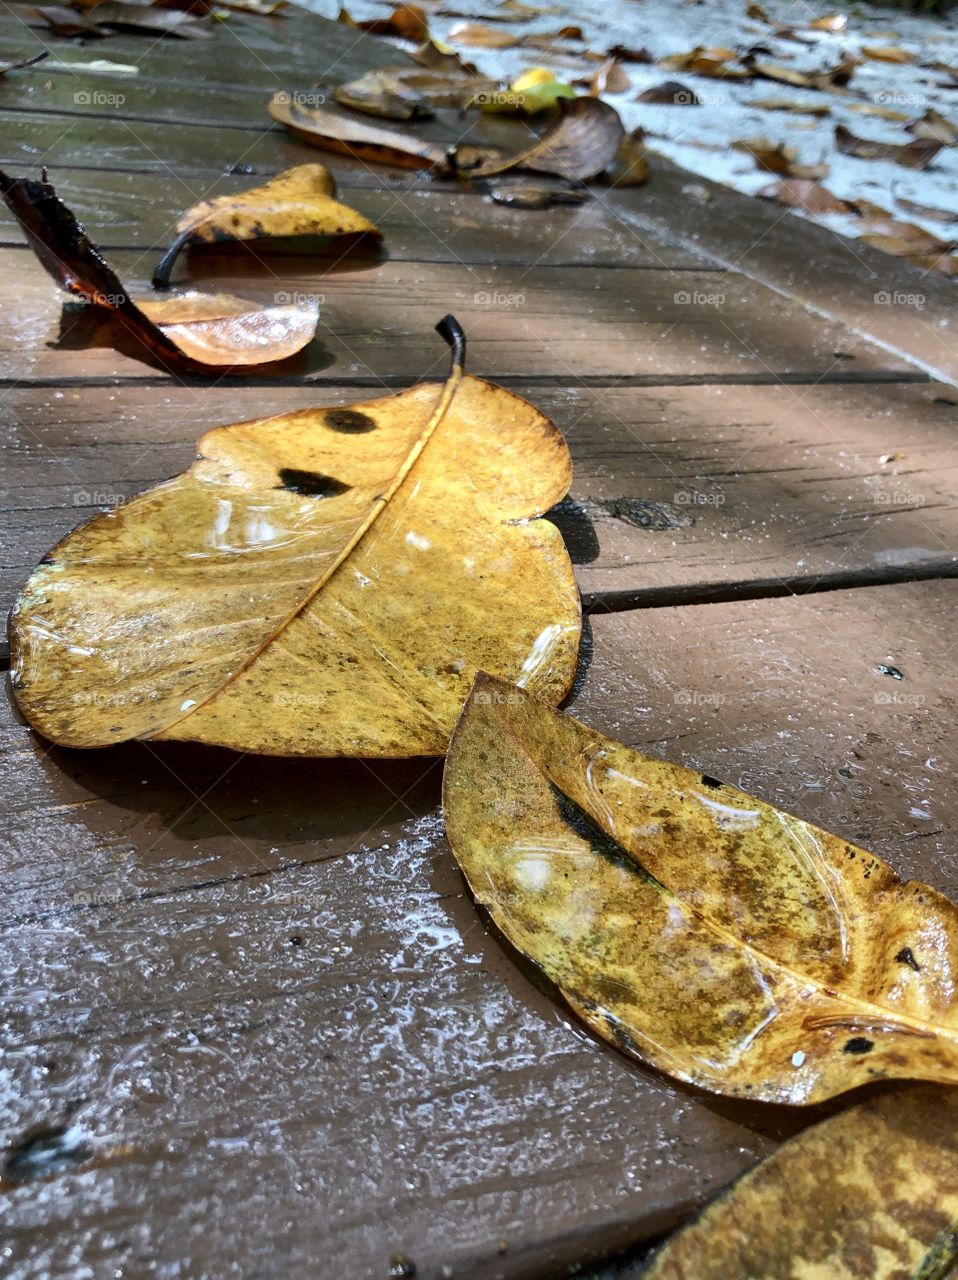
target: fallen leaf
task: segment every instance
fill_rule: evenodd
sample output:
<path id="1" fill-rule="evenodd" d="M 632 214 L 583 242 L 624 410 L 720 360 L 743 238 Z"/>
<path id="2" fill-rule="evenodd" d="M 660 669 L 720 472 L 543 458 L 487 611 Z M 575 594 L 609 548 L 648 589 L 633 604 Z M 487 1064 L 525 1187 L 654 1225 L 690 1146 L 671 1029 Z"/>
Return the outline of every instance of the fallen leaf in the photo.
<path id="1" fill-rule="evenodd" d="M 917 138 L 906 144 L 892 144 L 857 137 L 843 125 L 835 125 L 835 144 L 840 152 L 864 159 L 890 160 L 905 167 L 916 169 L 925 169 L 941 149 L 943 144 L 939 141 L 927 138 Z"/>
<path id="2" fill-rule="evenodd" d="M 46 59 L 49 55 L 49 51 L 45 50 L 29 58 L 23 60 L 8 62 L 4 62 L 0 61 L 0 77 L 11 71 L 28 68 Z"/>
<path id="3" fill-rule="evenodd" d="M 363 21 L 353 24 L 368 34 L 392 37 L 414 42 L 418 44 L 429 39 L 428 23 L 423 9 L 415 5 L 400 5 L 395 7 L 388 18 Z"/>
<path id="4" fill-rule="evenodd" d="M 587 96 L 561 102 L 561 117 L 538 142 L 527 150 L 510 157 L 482 161 L 470 170 L 471 176 L 484 177 L 515 169 L 554 174 L 563 178 L 585 181 L 598 175 L 612 163 L 625 135 L 618 113 L 600 99 Z"/>
<path id="5" fill-rule="evenodd" d="M 60 287 L 108 313 L 123 324 L 126 331 L 170 370 L 206 374 L 242 366 L 257 366 L 280 361 L 299 351 L 314 337 L 319 310 L 313 302 L 262 308 L 245 300 L 221 294 L 213 295 L 190 294 L 162 300 L 133 299 L 49 182 L 12 178 L 0 171 L 0 193 L 18 221 L 39 260 Z"/>
<path id="6" fill-rule="evenodd" d="M 642 1272 L 643 1280 L 725 1280 L 731 1277 L 759 1277 L 770 1280 L 801 1276 L 831 1277 L 835 1280 L 945 1280 L 955 1259 L 955 1223 L 958 1219 L 958 1092 L 944 1088 L 917 1086 L 896 1090 L 835 1115 L 793 1138 L 724 1191 L 661 1247 Z"/>
<path id="7" fill-rule="evenodd" d="M 857 58 L 847 55 L 836 66 L 812 72 L 801 72 L 773 63 L 755 58 L 747 54 L 743 60 L 748 71 L 755 76 L 798 87 L 834 92 L 843 89 L 848 85 L 859 62 Z"/>
<path id="8" fill-rule="evenodd" d="M 902 64 L 909 63 L 915 60 L 916 55 L 899 47 L 887 46 L 871 46 L 863 45 L 860 52 L 870 59 L 889 63 Z"/>
<path id="9" fill-rule="evenodd" d="M 933 108 L 929 108 L 921 118 L 913 121 L 906 126 L 907 131 L 920 138 L 926 138 L 938 141 L 944 145 L 955 145 L 958 141 L 958 127 L 946 117 Z"/>
<path id="10" fill-rule="evenodd" d="M 407 53 L 407 56 L 422 67 L 450 75 L 456 74 L 478 76 L 478 70 L 475 64 L 465 61 L 457 51 L 439 44 L 431 38 Z"/>
<path id="11" fill-rule="evenodd" d="M 654 61 L 654 57 L 646 47 L 637 49 L 620 44 L 616 44 L 607 49 L 606 55 L 623 62 L 650 64 Z"/>
<path id="12" fill-rule="evenodd" d="M 829 115 L 831 110 L 830 105 L 811 102 L 801 102 L 788 99 L 779 98 L 751 100 L 748 104 L 749 107 L 773 111 L 779 111 L 809 115 L 815 117 L 823 117 Z"/>
<path id="13" fill-rule="evenodd" d="M 538 518 L 565 495 L 572 475 L 568 448 L 554 425 L 529 403 L 499 386 L 463 375 L 465 338 L 449 316 L 437 327 L 453 348 L 453 370 L 445 385 L 424 383 L 384 399 L 326 409 L 309 409 L 217 429 L 201 438 L 198 461 L 185 473 L 84 524 L 55 547 L 26 584 L 13 613 L 11 662 L 17 700 L 31 724 L 50 740 L 87 748 L 135 738 L 192 740 L 274 755 L 401 757 L 441 755 L 477 668 L 489 663 L 556 702 L 566 694 L 575 672 L 581 618 L 571 563 L 556 525 Z"/>
<path id="14" fill-rule="evenodd" d="M 896 196 L 896 201 L 904 210 L 917 216 L 924 217 L 929 219 L 950 222 L 958 220 L 958 209 L 944 209 L 915 202 L 901 196 Z"/>
<path id="15" fill-rule="evenodd" d="M 491 201 L 508 206 L 529 209 L 541 209 L 557 204 L 581 204 L 585 198 L 585 192 L 578 189 L 528 180 L 512 182 L 492 188 L 489 193 Z"/>
<path id="16" fill-rule="evenodd" d="M 531 5 L 520 0 L 501 0 L 497 8 L 508 17 L 518 20 L 524 20 L 559 12 L 558 7 L 551 5 Z"/>
<path id="17" fill-rule="evenodd" d="M 218 5 L 229 10 L 263 16 L 275 16 L 289 7 L 289 0 L 217 0 Z"/>
<path id="18" fill-rule="evenodd" d="M 611 164 L 602 175 L 603 182 L 613 187 L 624 187 L 642 185 L 648 180 L 649 174 L 648 152 L 644 142 L 644 136 L 641 129 L 637 129 L 624 137 Z"/>
<path id="19" fill-rule="evenodd" d="M 818 30 L 835 33 L 844 31 L 847 25 L 847 18 L 845 14 L 839 13 L 825 16 L 809 23 L 808 28 L 812 30 Z"/>
<path id="20" fill-rule="evenodd" d="M 572 86 L 558 80 L 552 72 L 546 68 L 535 67 L 523 72 L 504 92 L 493 88 L 485 88 L 476 93 L 472 102 L 486 112 L 505 114 L 532 115 L 556 108 L 560 100 L 575 98 L 577 93 Z"/>
<path id="21" fill-rule="evenodd" d="M 733 149 L 744 151 L 752 156 L 759 168 L 787 177 L 816 181 L 827 174 L 827 166 L 823 164 L 805 165 L 797 163 L 797 150 L 782 143 L 776 143 L 764 138 L 738 140 L 732 143 Z"/>
<path id="22" fill-rule="evenodd" d="M 184 10 L 162 8 L 117 0 L 107 0 L 96 7 L 93 13 L 97 27 L 115 27 L 126 30 L 143 31 L 153 34 L 157 33 L 185 39 L 209 39 L 213 35 L 211 28 Z"/>
<path id="23" fill-rule="evenodd" d="M 657 85 L 651 86 L 636 96 L 635 101 L 651 104 L 668 105 L 701 105 L 701 101 L 691 89 L 677 81 L 666 81 Z"/>
<path id="24" fill-rule="evenodd" d="M 47 5 L 36 7 L 35 12 L 57 36 L 70 37 L 78 35 L 93 36 L 105 36 L 110 33 L 98 26 L 84 14 L 64 6 Z"/>
<path id="25" fill-rule="evenodd" d="M 807 1105 L 880 1078 L 916 1078 L 958 1083 L 958 1003 L 952 978 L 958 963 L 958 907 L 926 884 L 902 881 L 875 856 L 707 775 L 641 754 L 562 714 L 516 687 L 480 674 L 450 742 L 442 791 L 447 838 L 474 895 L 511 943 L 538 965 L 590 1028 L 660 1069 L 705 1089 L 763 1101 Z"/>
<path id="26" fill-rule="evenodd" d="M 771 19 L 767 13 L 761 5 L 754 3 L 750 3 L 746 10 L 746 16 L 753 19 L 770 23 Z"/>
<path id="27" fill-rule="evenodd" d="M 445 149 L 437 144 L 396 130 L 384 129 L 324 108 L 306 105 L 293 93 L 279 91 L 269 103 L 269 113 L 298 136 L 319 147 L 379 163 L 446 172 L 450 169 L 449 155 Z"/>
<path id="28" fill-rule="evenodd" d="M 687 52 L 671 55 L 661 60 L 660 65 L 675 70 L 688 72 L 714 78 L 747 78 L 749 71 L 739 67 L 731 67 L 727 65 L 730 61 L 737 60 L 739 56 L 735 50 L 721 47 L 708 47 L 698 46 Z"/>
<path id="29" fill-rule="evenodd" d="M 380 237 L 379 229 L 361 214 L 337 202 L 335 180 L 322 164 L 305 164 L 283 172 L 264 184 L 246 191 L 221 196 L 200 202 L 181 216 L 176 225 L 176 237 L 158 265 L 153 278 L 154 289 L 168 289 L 171 270 L 182 248 L 187 244 L 216 243 L 251 240 L 270 237 L 369 235 Z"/>
<path id="30" fill-rule="evenodd" d="M 557 30 L 552 38 L 560 40 L 583 41 L 586 39 L 582 28 L 577 25 L 566 25 Z"/>
<path id="31" fill-rule="evenodd" d="M 447 38 L 451 42 L 462 45 L 489 48 L 511 48 L 522 42 L 520 38 L 503 30 L 498 30 L 478 22 L 458 22 L 450 31 Z"/>
<path id="32" fill-rule="evenodd" d="M 928 885 L 901 881 L 877 857 L 714 779 L 621 745 L 503 681 L 480 674 L 450 742 L 443 783 L 446 836 L 472 891 L 510 943 L 542 969 L 578 1015 L 600 1035 L 671 1075 L 715 1092 L 793 1105 L 813 1104 L 874 1079 L 915 1077 L 958 1083 L 958 1003 L 952 979 L 958 964 L 958 908 Z"/>
<path id="33" fill-rule="evenodd" d="M 356 80 L 340 86 L 335 90 L 335 98 L 341 105 L 383 118 L 402 120 L 432 116 L 434 107 L 465 108 L 477 93 L 496 91 L 497 82 L 477 76 L 464 75 L 460 70 L 444 72 L 406 66 L 388 70 L 371 71 Z"/>
<path id="34" fill-rule="evenodd" d="M 786 178 L 762 188 L 757 194 L 761 198 L 774 200 L 792 207 L 801 209 L 810 214 L 848 213 L 853 211 L 853 206 L 835 196 L 819 182 L 806 179 Z"/>
<path id="35" fill-rule="evenodd" d="M 631 86 L 631 80 L 620 64 L 615 58 L 607 58 L 591 77 L 585 80 L 591 94 L 598 97 L 607 93 L 612 94 L 624 92 Z"/>
<path id="36" fill-rule="evenodd" d="M 910 113 L 900 111 L 882 104 L 862 102 L 851 102 L 846 104 L 848 110 L 861 114 L 869 115 L 897 122 L 911 120 Z"/>

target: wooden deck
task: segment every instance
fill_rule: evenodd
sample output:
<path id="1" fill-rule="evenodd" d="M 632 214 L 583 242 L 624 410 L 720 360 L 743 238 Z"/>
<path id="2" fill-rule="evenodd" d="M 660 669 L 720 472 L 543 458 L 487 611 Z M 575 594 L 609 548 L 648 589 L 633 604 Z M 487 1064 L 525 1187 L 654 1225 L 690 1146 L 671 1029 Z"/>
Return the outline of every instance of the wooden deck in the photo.
<path id="1" fill-rule="evenodd" d="M 693 183 L 662 161 L 646 188 L 597 195 L 580 208 L 519 212 L 424 177 L 327 157 L 292 139 L 265 116 L 268 95 L 398 62 L 395 49 L 304 13 L 269 20 L 234 14 L 204 43 L 126 35 L 83 45 L 45 35 L 26 7 L 1 5 L 0 60 L 48 47 L 59 62 L 104 58 L 141 67 L 135 79 L 40 68 L 0 78 L 0 164 L 33 175 L 42 164 L 129 283 L 145 285 L 178 213 L 197 199 L 256 181 L 225 173 L 239 164 L 262 176 L 307 159 L 328 161 L 346 199 L 376 221 L 385 235 L 385 256 L 331 260 L 292 254 L 194 254 L 192 276 L 261 300 L 297 290 L 324 296 L 319 340 L 283 377 L 181 382 L 124 353 L 46 278 L 10 217 L 0 219 L 0 443 L 5 481 L 1 591 L 6 605 L 44 551 L 93 509 L 179 471 L 206 427 L 312 404 L 341 403 L 441 374 L 446 356 L 432 325 L 452 310 L 468 332 L 470 371 L 519 389 L 552 416 L 569 438 L 577 470 L 572 494 L 559 511 L 591 616 L 574 708 L 582 719 L 653 752 L 706 770 L 870 847 L 901 872 L 958 894 L 954 855 L 958 612 L 957 389 L 928 375 L 958 378 L 951 284 L 843 242 L 774 208 Z M 481 925 L 441 833 L 438 764 L 266 760 L 191 747 L 134 745 L 86 754 L 53 749 L 3 710 L 3 1075 L 0 1134 L 10 1149 L 39 1128 L 54 1158 L 48 1177 L 2 1184 L 5 1276 L 309 1277 L 386 1280 L 394 1252 L 415 1262 L 417 1276 L 523 1280 L 567 1274 L 658 1236 L 813 1115 L 714 1099 L 635 1066 L 589 1035 Z M 89 89 L 126 96 L 121 108 L 75 97 Z M 884 303 L 882 293 L 923 296 L 922 306 Z M 894 663 L 906 679 L 878 675 L 877 663 Z"/>

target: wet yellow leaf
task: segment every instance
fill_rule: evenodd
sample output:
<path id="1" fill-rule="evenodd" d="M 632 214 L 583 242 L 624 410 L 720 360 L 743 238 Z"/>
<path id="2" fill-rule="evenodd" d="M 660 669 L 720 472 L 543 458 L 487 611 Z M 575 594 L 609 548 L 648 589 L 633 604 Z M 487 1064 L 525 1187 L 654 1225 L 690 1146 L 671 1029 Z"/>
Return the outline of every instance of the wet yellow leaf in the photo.
<path id="1" fill-rule="evenodd" d="M 341 408 L 311 409 L 213 430 L 200 440 L 198 461 L 187 472 L 80 526 L 47 556 L 21 592 L 11 621 L 12 671 L 17 701 L 29 721 L 46 737 L 69 746 L 92 747 L 133 738 L 188 739 L 277 755 L 404 757 L 441 754 L 477 667 L 490 666 L 557 702 L 573 680 L 580 628 L 579 601 L 565 545 L 553 523 L 535 518 L 566 494 L 572 473 L 568 450 L 556 427 L 531 405 L 505 389 L 462 374 L 462 333 L 450 318 L 439 327 L 458 353 L 446 385 L 422 384 L 388 398 Z"/>
<path id="2" fill-rule="evenodd" d="M 511 943 L 538 964 L 583 1019 L 611 1042 L 673 1075 L 717 1092 L 790 1104 L 814 1103 L 868 1081 L 888 1077 L 917 1077 L 958 1083 L 958 1007 L 953 982 L 958 963 L 958 909 L 928 885 L 900 881 L 879 858 L 710 777 L 645 756 L 600 734 L 502 681 L 480 676 L 453 734 L 446 765 L 444 801 L 448 839 L 473 892 Z"/>
<path id="3" fill-rule="evenodd" d="M 765 1280 L 946 1280 L 958 1258 L 958 1090 L 920 1086 L 895 1091 L 841 1113 L 800 1134 L 734 1184 L 664 1246 L 642 1273 L 644 1280 L 728 1280 L 755 1276 Z"/>
<path id="4" fill-rule="evenodd" d="M 527 70 L 509 85 L 508 90 L 482 89 L 475 96 L 473 103 L 489 113 L 532 115 L 554 109 L 560 99 L 574 99 L 577 91 L 570 85 L 558 80 L 553 72 L 544 67 L 535 67 Z"/>
<path id="5" fill-rule="evenodd" d="M 336 201 L 335 181 L 325 166 L 316 163 L 302 165 L 283 172 L 264 184 L 246 191 L 217 197 L 200 202 L 181 216 L 176 225 L 176 237 L 158 265 L 153 280 L 154 288 L 167 288 L 171 270 L 180 251 L 186 244 L 243 241 L 272 237 L 368 235 L 380 237 L 379 229 L 360 213 Z"/>

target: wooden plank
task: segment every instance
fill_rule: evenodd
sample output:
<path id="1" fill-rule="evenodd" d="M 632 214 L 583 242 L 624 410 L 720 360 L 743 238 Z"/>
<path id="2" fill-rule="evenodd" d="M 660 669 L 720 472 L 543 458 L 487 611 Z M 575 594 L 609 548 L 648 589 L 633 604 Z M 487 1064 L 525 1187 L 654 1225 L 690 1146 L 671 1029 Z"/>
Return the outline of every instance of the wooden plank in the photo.
<path id="1" fill-rule="evenodd" d="M 371 180 L 383 181 L 388 170 L 374 173 L 360 166 L 332 165 L 342 176 L 338 198 L 362 211 L 383 231 L 387 257 L 395 260 L 510 263 L 525 266 L 538 259 L 545 265 L 588 263 L 592 266 L 636 266 L 660 268 L 709 267 L 703 256 L 690 249 L 674 246 L 663 236 L 636 234 L 606 209 L 603 192 L 579 207 L 561 206 L 546 210 L 521 210 L 494 203 L 479 192 L 433 183 L 415 189 L 369 189 Z M 246 190 L 258 180 L 245 175 L 219 175 L 173 183 L 160 175 L 71 169 L 51 173 L 58 191 L 103 249 L 138 248 L 160 251 L 170 241 L 177 219 L 192 202 Z M 0 245 L 18 245 L 25 242 L 18 223 L 4 205 L 0 205 Z M 193 270 L 201 275 L 207 260 L 222 256 L 214 247 L 195 255 Z M 289 241 L 285 248 L 302 254 L 302 242 Z M 358 169 L 365 182 L 352 185 Z"/>
<path id="2" fill-rule="evenodd" d="M 555 517 L 566 533 L 584 595 L 593 603 L 625 593 L 639 601 L 669 589 L 694 597 L 751 584 L 755 590 L 811 589 L 839 575 L 850 581 L 958 565 L 956 424 L 958 408 L 930 386 L 589 388 L 517 387 L 556 421 L 569 440 L 576 468 L 571 499 Z M 19 586 L 49 547 L 95 509 L 125 499 L 189 466 L 198 436 L 211 426 L 322 404 L 344 404 L 372 394 L 344 386 L 316 388 L 261 387 L 215 392 L 202 388 L 132 386 L 112 388 L 11 388 L 4 394 L 0 416 L 0 471 L 6 480 L 1 498 L 5 531 L 0 572 L 0 609 L 8 609 Z"/>
<path id="3" fill-rule="evenodd" d="M 92 1161 L 6 1193 L 10 1264 L 23 1274 L 95 1272 L 108 1251 L 111 1269 L 312 1274 L 318 1257 L 333 1257 L 345 1280 L 383 1276 L 396 1248 L 417 1262 L 417 1276 L 546 1277 L 664 1229 L 796 1127 L 821 1114 L 719 1101 L 635 1067 L 582 1032 L 480 924 L 440 834 L 435 769 L 417 782 L 418 766 L 266 761 L 192 748 L 119 747 L 105 752 L 46 751 L 24 728 L 8 722 L 0 737 L 9 786 L 3 844 L 4 920 L 17 957 L 3 1034 L 11 1084 L 0 1103 L 7 1140 L 68 1118 L 93 1151 Z M 872 847 L 899 870 L 954 893 L 955 744 L 945 708 L 958 692 L 948 649 L 958 621 L 958 584 L 923 583 L 781 600 L 596 617 L 592 662 L 575 710 L 590 723 L 733 782 Z M 901 683 L 876 675 L 874 663 L 892 657 L 906 674 Z"/>
<path id="4" fill-rule="evenodd" d="M 469 336 L 473 371 L 494 378 L 550 377 L 569 383 L 584 378 L 713 379 L 717 375 L 773 381 L 786 377 L 805 381 L 906 373 L 910 366 L 874 348 L 864 337 L 809 315 L 804 309 L 735 275 L 692 271 L 643 271 L 456 263 L 338 263 L 330 273 L 328 260 L 288 256 L 268 258 L 257 255 L 217 257 L 204 261 L 203 287 L 230 292 L 263 304 L 304 295 L 321 299 L 322 321 L 317 340 L 286 366 L 288 377 L 339 381 L 365 377 L 412 380 L 444 368 L 444 350 L 431 331 L 441 315 L 455 313 Z M 28 251 L 7 250 L 0 288 L 0 356 L 7 379 L 156 378 L 159 369 L 115 350 L 112 342 L 130 343 L 124 332 L 110 332 L 87 310 L 68 304 Z M 155 259 L 149 253 L 117 252 L 110 260 L 131 292 L 146 290 Z"/>

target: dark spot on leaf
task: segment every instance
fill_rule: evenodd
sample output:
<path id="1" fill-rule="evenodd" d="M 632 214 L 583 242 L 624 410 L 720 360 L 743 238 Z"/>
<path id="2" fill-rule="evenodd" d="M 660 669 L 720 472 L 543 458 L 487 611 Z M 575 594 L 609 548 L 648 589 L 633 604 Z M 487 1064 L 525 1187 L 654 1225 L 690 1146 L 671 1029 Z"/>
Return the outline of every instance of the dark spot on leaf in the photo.
<path id="1" fill-rule="evenodd" d="M 69 1169 L 88 1159 L 92 1153 L 90 1145 L 75 1128 L 61 1125 L 31 1129 L 12 1149 L 6 1159 L 4 1170 L 7 1177 L 16 1182 L 23 1182 Z"/>
<path id="2" fill-rule="evenodd" d="M 325 415 L 325 422 L 332 429 L 338 432 L 349 434 L 356 434 L 365 433 L 376 429 L 376 422 L 369 415 L 353 410 L 328 410 Z"/>
<path id="3" fill-rule="evenodd" d="M 874 1042 L 864 1037 L 859 1036 L 851 1038 L 845 1043 L 843 1052 L 857 1055 L 869 1053 L 874 1046 Z"/>
<path id="4" fill-rule="evenodd" d="M 588 843 L 593 852 L 660 889 L 665 887 L 647 872 L 641 866 L 620 844 L 597 825 L 592 817 L 550 782 L 550 789 L 562 820 L 581 838 Z"/>
<path id="5" fill-rule="evenodd" d="M 292 468 L 282 468 L 279 473 L 280 487 L 304 496 L 310 496 L 322 498 L 338 496 L 348 491 L 352 487 L 334 478 L 317 472 Z"/>
<path id="6" fill-rule="evenodd" d="M 722 786 L 721 781 L 708 774 L 701 774 L 701 782 L 707 787 L 715 789 Z"/>
<path id="7" fill-rule="evenodd" d="M 895 956 L 896 961 L 907 965 L 917 972 L 921 972 L 921 968 L 917 961 L 911 948 L 906 946 L 901 949 Z"/>

